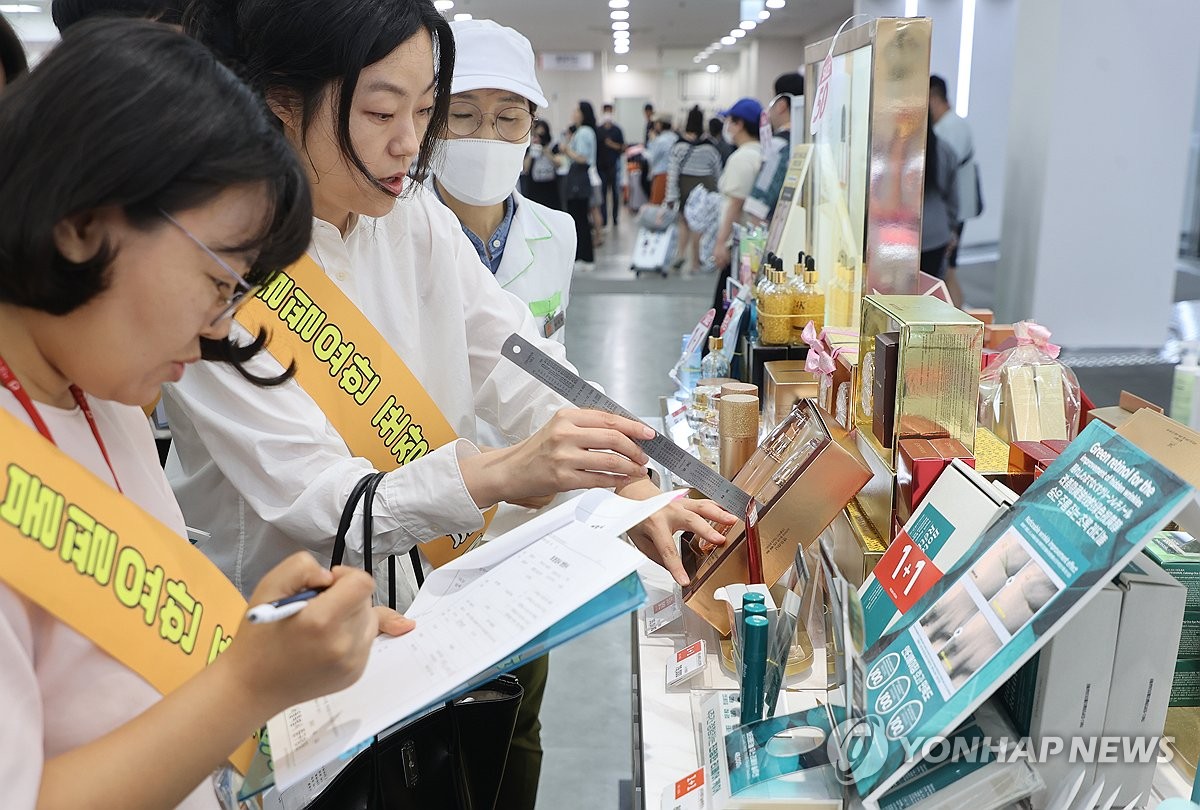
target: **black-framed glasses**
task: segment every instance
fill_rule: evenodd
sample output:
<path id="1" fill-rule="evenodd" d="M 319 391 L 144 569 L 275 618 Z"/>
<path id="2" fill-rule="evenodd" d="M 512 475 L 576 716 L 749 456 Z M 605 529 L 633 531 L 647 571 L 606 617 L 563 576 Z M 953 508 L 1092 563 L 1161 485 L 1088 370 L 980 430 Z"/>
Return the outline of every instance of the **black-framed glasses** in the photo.
<path id="1" fill-rule="evenodd" d="M 527 107 L 512 106 L 501 109 L 494 113 L 483 113 L 477 105 L 465 100 L 451 101 L 449 108 L 448 125 L 450 132 L 459 137 L 471 137 L 482 127 L 485 117 L 491 116 L 496 134 L 503 140 L 514 143 L 523 142 L 531 131 L 535 118 Z"/>
<path id="2" fill-rule="evenodd" d="M 160 209 L 159 213 L 171 224 L 178 229 L 225 271 L 234 280 L 234 291 L 232 295 L 218 299 L 222 304 L 222 308 L 210 325 L 215 326 L 233 315 L 241 305 L 258 293 L 262 285 L 252 285 L 223 259 L 194 235 L 184 226 L 168 213 Z"/>

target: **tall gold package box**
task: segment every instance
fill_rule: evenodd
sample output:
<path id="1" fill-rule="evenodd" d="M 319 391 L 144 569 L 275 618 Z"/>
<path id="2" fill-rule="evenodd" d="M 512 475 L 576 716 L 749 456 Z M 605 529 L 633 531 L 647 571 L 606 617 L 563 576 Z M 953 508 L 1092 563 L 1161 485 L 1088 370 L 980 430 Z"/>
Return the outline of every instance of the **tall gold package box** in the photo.
<path id="1" fill-rule="evenodd" d="M 930 296 L 902 295 L 870 295 L 863 297 L 860 336 L 858 390 L 853 392 L 854 424 L 894 471 L 898 441 L 909 437 L 906 426 L 917 426 L 925 434 L 933 429 L 961 442 L 969 452 L 974 448 L 984 324 L 944 301 Z M 895 401 L 875 403 L 872 393 L 875 372 L 873 360 L 877 334 L 898 332 Z M 895 433 L 889 443 L 880 442 L 872 430 L 874 408 L 892 408 Z"/>

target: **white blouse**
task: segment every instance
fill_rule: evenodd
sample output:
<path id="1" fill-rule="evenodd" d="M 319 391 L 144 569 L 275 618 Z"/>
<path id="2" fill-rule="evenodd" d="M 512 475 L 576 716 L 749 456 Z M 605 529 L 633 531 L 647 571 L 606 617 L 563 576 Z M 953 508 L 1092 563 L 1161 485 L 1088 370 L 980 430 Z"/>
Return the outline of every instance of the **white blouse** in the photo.
<path id="1" fill-rule="evenodd" d="M 381 333 L 428 392 L 461 439 L 387 475 L 376 499 L 374 553 L 383 569 L 382 555 L 404 553 L 415 545 L 451 533 L 476 531 L 483 519 L 462 479 L 459 460 L 476 452 L 476 414 L 513 443 L 533 434 L 567 403 L 500 355 L 501 344 L 516 331 L 565 365 L 564 346 L 541 336 L 525 302 L 501 289 L 464 234 L 457 219 L 424 187 L 415 187 L 382 219 L 360 217 L 345 238 L 331 224 L 315 219 L 310 255 Z M 307 549 L 328 565 L 339 517 L 353 485 L 373 468 L 367 460 L 353 456 L 318 406 L 294 380 L 270 390 L 255 387 L 224 363 L 202 363 L 189 369 L 182 382 L 166 387 L 164 397 L 175 444 L 166 471 L 189 524 L 213 534 L 201 548 L 247 594 L 269 569 L 295 550 Z M 398 605 L 407 606 L 416 590 L 406 560 L 399 564 Z M 262 377 L 278 375 L 283 367 L 264 350 L 246 366 Z M 346 564 L 361 565 L 361 525 L 357 518 L 348 536 Z"/>

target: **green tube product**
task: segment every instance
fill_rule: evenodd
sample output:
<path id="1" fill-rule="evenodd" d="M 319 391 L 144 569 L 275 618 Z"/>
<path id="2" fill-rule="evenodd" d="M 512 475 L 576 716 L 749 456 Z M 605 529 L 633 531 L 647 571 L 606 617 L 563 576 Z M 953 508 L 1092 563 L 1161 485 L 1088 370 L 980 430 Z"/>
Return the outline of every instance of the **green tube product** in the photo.
<path id="1" fill-rule="evenodd" d="M 765 674 L 769 628 L 769 622 L 765 616 L 749 614 L 743 619 L 743 634 L 744 646 L 743 650 L 744 670 L 741 685 L 741 712 L 740 721 L 742 725 L 762 719 Z"/>
<path id="2" fill-rule="evenodd" d="M 767 608 L 763 602 L 748 602 L 739 614 L 736 619 L 743 627 L 745 617 L 753 615 L 760 616 L 769 620 Z M 743 655 L 744 641 L 744 637 L 738 637 L 734 646 L 734 654 L 736 669 L 740 678 L 744 673 L 744 660 Z"/>

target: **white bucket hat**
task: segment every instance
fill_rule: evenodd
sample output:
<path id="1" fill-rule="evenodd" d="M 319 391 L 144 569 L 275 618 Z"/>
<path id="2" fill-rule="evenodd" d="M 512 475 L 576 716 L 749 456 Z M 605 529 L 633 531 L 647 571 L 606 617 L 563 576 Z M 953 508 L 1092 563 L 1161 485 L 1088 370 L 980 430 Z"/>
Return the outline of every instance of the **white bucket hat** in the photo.
<path id="1" fill-rule="evenodd" d="M 513 28 L 502 26 L 491 20 L 472 20 L 450 22 L 455 41 L 456 58 L 451 93 L 458 93 L 481 89 L 494 89 L 507 90 L 518 94 L 540 107 L 547 107 L 547 102 L 536 76 L 534 53 L 529 40 Z"/>

